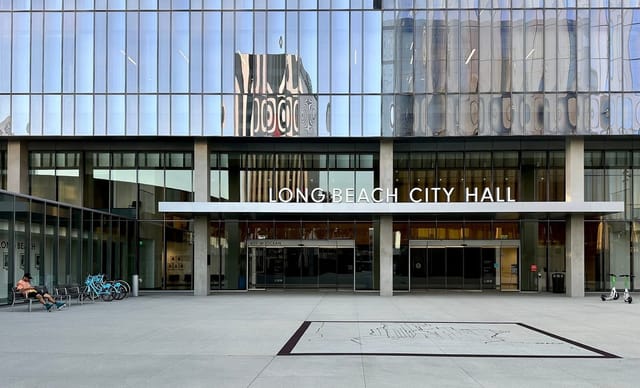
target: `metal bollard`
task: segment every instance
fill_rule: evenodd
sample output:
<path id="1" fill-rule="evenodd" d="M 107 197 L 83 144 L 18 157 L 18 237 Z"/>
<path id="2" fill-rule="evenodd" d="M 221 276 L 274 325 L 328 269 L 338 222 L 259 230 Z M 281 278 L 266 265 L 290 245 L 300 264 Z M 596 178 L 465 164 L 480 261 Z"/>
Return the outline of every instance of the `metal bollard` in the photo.
<path id="1" fill-rule="evenodd" d="M 132 277 L 132 296 L 138 297 L 139 285 L 139 275 L 135 274 Z"/>

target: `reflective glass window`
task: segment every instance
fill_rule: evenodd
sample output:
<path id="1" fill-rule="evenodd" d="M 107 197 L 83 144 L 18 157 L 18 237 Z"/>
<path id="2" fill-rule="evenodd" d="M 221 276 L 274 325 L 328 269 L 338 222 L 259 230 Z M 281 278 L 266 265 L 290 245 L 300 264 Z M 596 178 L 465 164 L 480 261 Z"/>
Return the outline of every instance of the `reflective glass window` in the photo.
<path id="1" fill-rule="evenodd" d="M 381 89 L 381 69 L 379 64 L 382 62 L 380 40 L 381 42 L 381 28 L 380 30 L 381 19 L 380 12 L 364 12 L 363 29 L 363 51 L 362 55 L 363 71 L 363 92 L 368 93 L 379 93 Z"/>
<path id="2" fill-rule="evenodd" d="M 208 93 L 213 92 L 221 92 L 221 17 L 220 13 L 210 12 L 204 12 L 203 19 L 204 28 L 203 33 L 203 91 Z"/>
<path id="3" fill-rule="evenodd" d="M 40 12 L 31 12 L 31 38 L 30 73 L 31 83 L 30 81 L 31 92 L 35 93 L 42 92 L 43 84 L 42 78 L 43 74 L 43 44 L 44 40 L 43 31 L 44 15 Z M 0 40 L 0 45 L 2 45 L 1 38 Z M 3 61 L 0 58 L 0 63 Z"/>
<path id="4" fill-rule="evenodd" d="M 61 92 L 62 60 L 62 14 L 57 12 L 45 13 L 44 30 L 44 91 L 50 93 Z"/>
<path id="5" fill-rule="evenodd" d="M 235 49 L 234 45 L 235 41 L 234 18 L 233 13 L 227 12 L 222 14 L 222 29 L 223 33 L 221 58 L 222 62 L 222 74 L 229 75 L 234 74 L 235 68 Z M 222 80 L 222 91 L 226 93 L 233 93 L 235 88 L 234 81 L 234 77 L 228 76 L 224 76 Z"/>
<path id="6" fill-rule="evenodd" d="M 139 13 L 129 12 L 126 16 L 126 49 L 122 51 L 125 58 L 126 75 L 126 88 L 127 92 L 138 92 L 138 54 L 139 50 L 138 43 L 140 39 L 139 34 Z"/>
<path id="7" fill-rule="evenodd" d="M 31 135 L 42 135 L 43 125 L 43 114 L 42 95 L 30 95 L 30 115 L 29 126 Z M 0 101 L 0 117 L 3 117 L 1 110 L 1 98 Z"/>
<path id="8" fill-rule="evenodd" d="M 299 54 L 299 33 L 298 12 L 287 12 L 285 15 L 286 21 L 285 19 L 286 24 L 284 42 L 285 49 L 284 49 L 286 53 Z"/>
<path id="9" fill-rule="evenodd" d="M 317 42 L 317 51 L 322 54 L 317 57 L 318 64 L 318 93 L 327 93 L 331 92 L 331 80 L 330 76 L 331 72 L 331 52 L 331 13 L 322 11 L 317 13 L 318 21 L 317 31 L 313 32 L 318 35 Z"/>
<path id="10" fill-rule="evenodd" d="M 106 99 L 105 95 L 94 95 L 94 135 L 106 135 Z"/>
<path id="11" fill-rule="evenodd" d="M 188 91 L 189 87 L 189 67 L 190 55 L 189 32 L 189 12 L 173 12 L 171 15 L 171 24 L 172 22 L 171 36 L 171 91 L 175 93 L 183 93 Z"/>
<path id="12" fill-rule="evenodd" d="M 201 136 L 203 131 L 202 124 L 202 96 L 198 95 L 191 95 L 190 97 L 188 109 L 189 109 L 189 134 L 192 136 Z"/>
<path id="13" fill-rule="evenodd" d="M 349 50 L 350 35 L 349 22 L 349 12 L 332 12 L 331 17 L 331 71 L 330 75 L 331 79 L 331 91 L 334 93 L 345 93 L 349 91 L 349 72 L 345 70 L 349 68 L 350 53 Z"/>
<path id="14" fill-rule="evenodd" d="M 640 9 L 628 9 L 623 11 L 624 20 L 625 26 L 623 31 L 625 36 L 623 40 L 623 53 L 625 61 L 624 70 L 624 85 L 623 89 L 627 91 L 633 90 L 637 94 L 640 89 L 640 44 L 637 43 L 640 42 Z M 640 103 L 636 97 L 634 104 L 637 108 Z M 640 113 L 637 117 L 637 121 L 640 121 Z"/>
<path id="15" fill-rule="evenodd" d="M 203 98 L 203 125 L 204 134 L 210 136 L 219 136 L 221 133 L 221 121 L 222 105 L 220 95 L 205 95 Z"/>
<path id="16" fill-rule="evenodd" d="M 172 95 L 171 100 L 171 135 L 189 135 L 189 99 L 187 95 Z"/>
<path id="17" fill-rule="evenodd" d="M 125 135 L 125 102 L 124 95 L 108 95 L 107 98 L 107 135 Z"/>
<path id="18" fill-rule="evenodd" d="M 29 107 L 29 102 L 30 100 L 28 95 L 13 95 L 12 98 L 11 108 L 12 112 L 11 117 L 11 129 L 13 135 L 29 135 L 30 116 Z"/>
<path id="19" fill-rule="evenodd" d="M 75 46 L 76 28 L 75 13 L 65 12 L 63 16 L 62 59 L 62 64 L 63 78 L 62 91 L 66 93 L 71 93 L 75 91 Z"/>
<path id="20" fill-rule="evenodd" d="M 203 42 L 203 37 L 202 12 L 192 12 L 190 18 L 190 59 L 189 63 L 190 79 L 190 93 L 198 93 L 202 92 L 203 66 L 203 50 L 202 46 Z"/>
<path id="21" fill-rule="evenodd" d="M 106 92 L 107 68 L 107 34 L 106 13 L 102 12 L 93 13 L 94 19 L 94 26 L 95 30 L 94 35 L 94 66 L 93 70 L 95 83 L 95 93 L 102 93 Z"/>
<path id="22" fill-rule="evenodd" d="M 139 47 L 139 57 L 137 61 L 140 75 L 139 86 L 140 92 L 144 93 L 157 91 L 158 85 L 158 17 L 157 13 L 147 12 L 141 12 L 140 15 L 139 27 L 140 35 L 138 43 Z"/>
<path id="23" fill-rule="evenodd" d="M 153 95 L 140 95 L 139 98 L 139 135 L 156 135 L 158 126 L 157 117 L 158 112 L 157 107 L 157 96 Z"/>
<path id="24" fill-rule="evenodd" d="M 74 96 L 69 94 L 62 95 L 62 135 L 69 136 L 73 136 L 75 131 L 75 115 L 74 111 L 75 109 L 75 105 Z"/>
<path id="25" fill-rule="evenodd" d="M 125 13 L 119 12 L 107 12 L 107 28 L 108 38 L 107 42 L 108 46 L 107 51 L 107 74 L 108 92 L 125 92 L 125 79 L 126 71 L 125 66 L 126 58 L 126 28 Z"/>
<path id="26" fill-rule="evenodd" d="M 75 100 L 75 135 L 93 135 L 93 99 L 91 95 L 76 95 Z"/>
<path id="27" fill-rule="evenodd" d="M 266 35 L 267 51 L 268 54 L 281 54 L 285 53 L 285 12 L 267 12 L 267 31 Z"/>
<path id="28" fill-rule="evenodd" d="M 158 69 L 157 73 L 158 81 L 158 92 L 162 93 L 166 93 L 170 91 L 170 87 L 171 75 L 170 66 L 172 62 L 171 47 L 171 18 L 169 12 L 160 12 L 158 15 L 158 55 L 157 59 L 158 63 Z M 176 49 L 175 55 L 179 55 Z"/>
<path id="29" fill-rule="evenodd" d="M 170 115 L 171 111 L 170 106 L 170 96 L 166 95 L 159 95 L 158 100 L 157 115 L 156 115 L 158 126 L 157 135 L 170 135 L 170 128 L 171 124 Z"/>
<path id="30" fill-rule="evenodd" d="M 313 12 L 299 12 L 299 26 L 300 41 L 305 43 L 300 45 L 299 51 L 301 59 L 310 79 L 311 88 L 310 92 L 318 92 L 318 53 L 317 14 Z"/>
<path id="31" fill-rule="evenodd" d="M 17 12 L 13 14 L 13 35 L 12 42 L 13 46 L 11 51 L 7 54 L 12 60 L 12 84 L 11 88 L 14 93 L 24 93 L 29 91 L 29 72 L 24 70 L 29 68 L 30 60 L 30 51 L 29 47 L 30 43 L 31 28 L 30 23 L 30 14 Z"/>
<path id="32" fill-rule="evenodd" d="M 93 61 L 94 53 L 94 31 L 93 14 L 88 12 L 80 12 L 76 14 L 76 21 L 77 25 L 76 32 L 76 47 L 78 55 L 75 56 L 75 90 L 79 93 L 87 93 L 93 90 L 94 65 Z"/>
<path id="33" fill-rule="evenodd" d="M 44 102 L 43 129 L 43 135 L 61 135 L 61 114 L 62 110 L 61 103 L 61 95 L 44 95 Z"/>
<path id="34" fill-rule="evenodd" d="M 610 77 L 610 91 L 622 91 L 623 67 L 623 29 L 622 10 L 618 9 L 610 9 L 609 13 L 609 37 L 611 44 L 609 45 Z"/>
<path id="35" fill-rule="evenodd" d="M 126 95 L 126 121 L 125 125 L 127 135 L 138 135 L 138 95 Z"/>

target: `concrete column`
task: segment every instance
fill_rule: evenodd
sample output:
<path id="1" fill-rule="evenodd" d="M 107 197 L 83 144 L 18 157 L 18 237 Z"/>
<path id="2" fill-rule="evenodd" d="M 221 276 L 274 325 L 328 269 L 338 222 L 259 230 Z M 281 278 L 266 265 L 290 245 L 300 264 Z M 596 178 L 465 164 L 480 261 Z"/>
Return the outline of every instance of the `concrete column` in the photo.
<path id="1" fill-rule="evenodd" d="M 581 137 L 567 137 L 566 141 L 565 160 L 565 193 L 567 202 L 584 202 L 584 139 Z"/>
<path id="2" fill-rule="evenodd" d="M 194 220 L 193 230 L 194 236 L 193 242 L 194 242 L 193 250 L 194 258 L 194 296 L 204 296 L 208 295 L 210 287 L 209 278 L 209 269 L 207 260 L 208 246 L 208 217 L 205 215 L 195 215 Z"/>
<path id="3" fill-rule="evenodd" d="M 576 297 L 584 297 L 585 278 L 584 267 L 584 215 L 571 215 L 567 221 L 566 263 L 566 268 L 565 283 L 567 296 Z"/>
<path id="4" fill-rule="evenodd" d="M 194 295 L 199 296 L 204 296 L 208 295 L 210 287 L 209 277 L 209 268 L 207 260 L 208 250 L 208 215 L 194 215 L 193 235 L 194 248 L 193 246 L 194 264 L 193 272 L 194 284 Z M 209 197 L 210 176 L 209 169 L 209 147 L 206 139 L 196 138 L 194 142 L 194 200 L 197 202 L 209 202 Z"/>
<path id="5" fill-rule="evenodd" d="M 584 276 L 584 215 L 580 214 L 572 214 L 567 217 L 566 222 L 566 268 L 565 283 L 567 295 L 573 297 L 583 297 L 585 280 Z M 566 141 L 565 160 L 565 190 L 567 202 L 584 202 L 584 139 L 581 137 L 567 137 Z"/>
<path id="6" fill-rule="evenodd" d="M 11 139 L 8 141 L 7 150 L 7 190 L 13 192 L 24 194 L 29 194 L 28 148 L 25 141 Z"/>
<path id="7" fill-rule="evenodd" d="M 393 227 L 393 217 L 388 215 L 380 216 L 380 236 L 379 240 L 380 248 L 380 296 L 393 296 Z"/>
<path id="8" fill-rule="evenodd" d="M 380 248 L 380 296 L 393 296 L 393 217 L 389 215 L 380 216 L 380 236 L 379 240 Z M 388 139 L 384 139 L 380 141 L 380 165 L 379 176 L 380 180 L 379 185 L 385 192 L 393 189 L 393 141 Z"/>

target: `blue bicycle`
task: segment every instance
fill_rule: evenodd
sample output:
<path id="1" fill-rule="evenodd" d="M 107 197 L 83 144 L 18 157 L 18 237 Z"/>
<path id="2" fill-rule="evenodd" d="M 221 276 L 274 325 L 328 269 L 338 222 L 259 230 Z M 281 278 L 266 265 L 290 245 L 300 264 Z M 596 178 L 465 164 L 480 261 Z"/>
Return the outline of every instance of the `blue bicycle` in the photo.
<path id="1" fill-rule="evenodd" d="M 85 289 L 83 295 L 84 295 L 83 299 L 87 298 L 93 301 L 99 298 L 105 301 L 110 301 L 114 300 L 116 296 L 116 292 L 115 288 L 112 283 L 104 280 L 104 275 L 99 274 L 97 275 L 88 275 L 85 281 Z"/>

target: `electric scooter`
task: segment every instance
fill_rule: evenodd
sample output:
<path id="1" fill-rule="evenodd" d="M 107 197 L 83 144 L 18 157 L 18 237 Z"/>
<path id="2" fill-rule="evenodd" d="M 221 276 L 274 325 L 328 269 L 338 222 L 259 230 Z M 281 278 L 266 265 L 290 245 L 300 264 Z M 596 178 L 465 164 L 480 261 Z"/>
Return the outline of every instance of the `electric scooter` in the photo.
<path id="1" fill-rule="evenodd" d="M 609 274 L 610 276 L 611 289 L 609 294 L 601 294 L 601 300 L 604 301 L 616 300 L 619 299 L 619 295 L 615 287 L 616 279 L 616 275 L 614 274 Z"/>
<path id="2" fill-rule="evenodd" d="M 623 277 L 625 278 L 625 287 L 623 295 L 623 301 L 630 304 L 632 303 L 632 296 L 630 295 L 629 288 L 629 279 L 633 276 L 631 275 L 626 274 L 618 276 Z"/>

